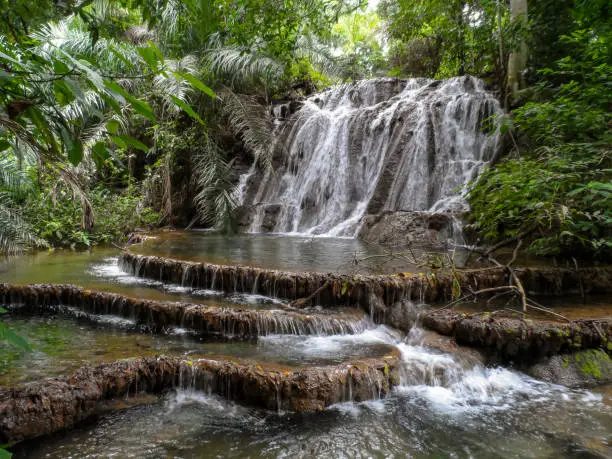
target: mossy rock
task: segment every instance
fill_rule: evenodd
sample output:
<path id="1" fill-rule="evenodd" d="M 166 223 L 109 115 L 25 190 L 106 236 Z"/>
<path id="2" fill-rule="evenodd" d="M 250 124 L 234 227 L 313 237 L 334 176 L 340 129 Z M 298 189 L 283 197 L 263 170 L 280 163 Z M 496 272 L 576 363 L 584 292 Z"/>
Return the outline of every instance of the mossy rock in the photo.
<path id="1" fill-rule="evenodd" d="M 603 350 L 597 349 L 589 349 L 567 354 L 554 356 L 546 361 L 532 366 L 528 371 L 530 375 L 539 379 L 564 385 L 570 387 L 590 387 L 602 384 L 607 384 L 612 383 L 612 360 L 608 354 Z"/>

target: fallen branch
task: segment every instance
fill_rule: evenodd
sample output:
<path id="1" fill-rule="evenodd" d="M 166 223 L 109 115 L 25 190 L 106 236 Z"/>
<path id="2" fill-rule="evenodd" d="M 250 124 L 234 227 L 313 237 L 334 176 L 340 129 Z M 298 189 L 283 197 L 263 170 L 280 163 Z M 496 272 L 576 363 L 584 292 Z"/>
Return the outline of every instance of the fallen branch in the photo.
<path id="1" fill-rule="evenodd" d="M 326 281 L 322 286 L 315 290 L 312 294 L 307 297 L 297 299 L 289 303 L 289 306 L 295 308 L 303 308 L 307 306 L 310 301 L 314 298 L 322 291 L 330 285 L 330 281 Z"/>

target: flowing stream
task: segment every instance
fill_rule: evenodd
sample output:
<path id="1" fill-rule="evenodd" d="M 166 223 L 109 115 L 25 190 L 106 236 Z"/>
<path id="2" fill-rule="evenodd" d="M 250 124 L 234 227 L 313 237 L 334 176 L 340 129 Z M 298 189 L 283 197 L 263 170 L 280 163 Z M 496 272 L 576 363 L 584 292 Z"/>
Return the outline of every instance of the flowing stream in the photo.
<path id="1" fill-rule="evenodd" d="M 0 385 L 9 386 L 15 383 L 68 374 L 85 362 L 105 362 L 127 357 L 168 354 L 194 358 L 230 357 L 297 367 L 340 363 L 352 358 L 384 356 L 396 349 L 401 354 L 400 383 L 385 399 L 335 404 L 319 414 L 298 414 L 249 408 L 212 394 L 195 390 L 188 385 L 159 397 L 140 400 L 131 394 L 117 410 L 64 433 L 16 445 L 16 457 L 213 457 L 552 457 L 607 457 L 612 439 L 612 395 L 607 387 L 595 390 L 575 390 L 536 380 L 512 369 L 485 366 L 476 352 L 437 346 L 417 327 L 407 335 L 356 316 L 354 321 L 367 321 L 350 333 L 299 335 L 289 332 L 282 335 L 271 334 L 255 340 L 230 340 L 193 335 L 188 330 L 170 329 L 164 334 L 152 334 L 125 317 L 68 314 L 51 311 L 25 315 L 18 305 L 9 305 L 10 312 L 2 320 L 27 337 L 35 351 L 27 356 L 0 344 Z M 116 261 L 116 250 L 97 250 L 90 254 L 62 252 L 10 259 L 0 274 L 0 282 L 75 282 L 82 286 L 156 300 L 178 300 L 266 310 L 273 314 L 279 303 L 274 299 L 231 298 L 218 292 L 197 293 L 181 285 L 170 286 L 135 278 L 121 271 Z"/>
<path id="2" fill-rule="evenodd" d="M 296 286 L 297 270 L 349 274 L 417 273 L 432 262 L 450 258 L 459 266 L 466 264 L 467 253 L 414 245 L 404 254 L 353 239 L 367 216 L 397 211 L 458 214 L 466 209 L 462 188 L 499 152 L 500 136 L 489 128 L 490 118 L 502 113 L 499 104 L 478 79 L 463 77 L 444 81 L 381 79 L 343 85 L 311 97 L 293 114 L 287 106 L 276 107 L 277 134 L 273 149 L 276 168 L 263 175 L 253 168 L 239 180 L 243 219 L 250 232 L 279 234 L 245 234 L 229 237 L 207 232 L 161 232 L 130 250 L 136 253 L 218 264 L 259 267 L 279 271 L 267 280 L 268 289 L 256 289 L 261 269 L 244 290 L 237 287 L 235 271 L 218 292 L 217 267 L 207 265 L 206 289 L 194 287 L 192 263 L 175 277 L 162 277 L 163 264 L 135 262 L 137 267 L 152 267 L 146 280 L 122 270 L 118 250 L 99 248 L 87 253 L 41 253 L 0 261 L 0 282 L 14 284 L 75 284 L 85 289 L 124 295 L 99 294 L 69 287 L 13 288 L 1 320 L 28 340 L 34 351 L 28 355 L 0 340 L 0 386 L 6 388 L 41 379 L 69 375 L 85 364 L 108 363 L 131 357 L 169 356 L 177 359 L 154 359 L 170 382 L 160 397 L 144 397 L 129 388 L 107 413 L 61 433 L 19 443 L 13 447 L 16 457 L 285 457 L 289 458 L 430 457 L 610 457 L 612 438 L 612 392 L 608 385 L 592 390 L 577 390 L 537 380 L 509 367 L 488 366 L 480 352 L 455 346 L 415 326 L 406 334 L 377 323 L 360 308 L 324 309 L 316 304 L 306 309 L 293 309 L 275 287 L 279 277 Z M 228 395 L 241 395 L 237 381 L 248 381 L 250 390 L 269 388 L 266 404 Z M 282 409 L 301 407 L 327 408 L 320 412 L 299 415 Z M 609 300 L 604 300 L 592 311 L 597 314 L 610 310 Z M 248 408 L 231 400 L 240 400 L 276 410 Z M 281 385 L 290 380 L 291 391 L 281 392 Z M 215 385 L 222 368 L 222 391 Z M 413 304 L 416 319 L 423 304 Z M 252 379 L 241 379 L 244 367 Z"/>

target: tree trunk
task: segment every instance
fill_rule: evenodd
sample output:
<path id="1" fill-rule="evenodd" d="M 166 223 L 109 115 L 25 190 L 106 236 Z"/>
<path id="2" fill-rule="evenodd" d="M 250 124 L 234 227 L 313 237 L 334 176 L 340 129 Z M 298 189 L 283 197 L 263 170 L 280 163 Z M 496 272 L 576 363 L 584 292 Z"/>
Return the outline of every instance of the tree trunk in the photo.
<path id="1" fill-rule="evenodd" d="M 517 91 L 524 86 L 523 76 L 522 75 L 527 63 L 527 46 L 523 38 L 519 44 L 518 49 L 513 50 L 509 57 L 508 68 L 508 86 L 510 94 L 515 98 Z M 510 7 L 511 17 L 513 21 L 520 21 L 524 27 L 527 23 L 527 0 L 510 0 Z"/>

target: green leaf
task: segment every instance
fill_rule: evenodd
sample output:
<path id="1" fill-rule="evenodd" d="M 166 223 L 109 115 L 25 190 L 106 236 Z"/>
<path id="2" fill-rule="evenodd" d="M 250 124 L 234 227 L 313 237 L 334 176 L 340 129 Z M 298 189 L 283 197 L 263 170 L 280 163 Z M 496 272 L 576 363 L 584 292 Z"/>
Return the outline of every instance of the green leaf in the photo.
<path id="1" fill-rule="evenodd" d="M 200 80 L 194 76 L 188 73 L 184 72 L 173 72 L 177 77 L 181 77 L 191 84 L 191 86 L 210 96 L 212 98 L 216 98 L 216 95 L 212 89 L 207 86 Z"/>
<path id="2" fill-rule="evenodd" d="M 21 63 L 17 60 L 10 56 L 2 52 L 0 52 L 0 59 L 9 61 L 13 63 L 19 65 L 17 66 L 22 67 Z"/>
<path id="3" fill-rule="evenodd" d="M 201 124 L 205 126 L 204 122 L 194 110 L 186 103 L 182 100 L 172 95 L 170 95 L 171 98 L 174 103 L 193 118 L 195 119 Z"/>
<path id="4" fill-rule="evenodd" d="M 125 149 L 127 148 L 127 144 L 118 136 L 111 136 L 111 138 L 115 144 L 121 148 Z"/>
<path id="5" fill-rule="evenodd" d="M 115 113 L 120 116 L 124 116 L 122 112 L 121 107 L 117 101 L 116 98 L 112 97 L 105 93 L 100 93 L 101 96 L 104 101 L 109 104 Z M 125 100 L 124 98 L 118 95 L 116 96 L 122 98 L 122 103 L 126 101 Z M 115 95 L 115 92 L 111 94 Z"/>
<path id="6" fill-rule="evenodd" d="M 90 82 L 97 91 L 102 91 L 104 85 L 104 81 L 100 74 L 95 71 L 90 67 L 86 65 L 62 49 L 60 48 L 55 48 L 65 56 L 78 68 L 82 71 L 86 73 L 88 81 Z"/>
<path id="7" fill-rule="evenodd" d="M 116 134 L 118 131 L 120 127 L 120 123 L 118 121 L 114 119 L 110 119 L 106 124 L 106 128 L 109 133 L 112 134 Z"/>
<path id="8" fill-rule="evenodd" d="M 120 139 L 127 145 L 133 147 L 142 151 L 147 152 L 149 151 L 149 147 L 148 147 L 143 143 L 132 137 L 127 135 L 119 135 L 121 136 L 116 136 Z"/>
<path id="9" fill-rule="evenodd" d="M 43 137 L 47 145 L 52 151 L 54 154 L 58 154 L 58 146 L 55 137 L 49 127 L 48 122 L 41 111 L 36 106 L 32 106 L 24 111 L 24 114 L 30 118 Z"/>
<path id="10" fill-rule="evenodd" d="M 67 64 L 62 61 L 56 59 L 56 60 L 53 61 L 53 66 L 55 73 L 59 74 L 63 74 L 67 73 L 71 70 L 70 69 Z"/>
<path id="11" fill-rule="evenodd" d="M 0 307 L 0 313 L 6 313 L 7 311 L 6 309 L 1 306 Z"/>
<path id="12" fill-rule="evenodd" d="M 8 343 L 20 348 L 28 352 L 33 352 L 27 341 L 20 335 L 12 331 L 4 324 L 0 322 L 0 340 L 4 340 L 8 341 Z"/>
<path id="13" fill-rule="evenodd" d="M 3 139 L 1 139 L 0 142 L 0 152 L 7 150 L 11 145 L 7 140 Z"/>
<path id="14" fill-rule="evenodd" d="M 129 68 L 134 68 L 134 63 L 125 57 L 121 52 L 116 49 L 115 50 L 115 46 L 109 46 L 108 50 L 113 54 L 120 60 Z"/>
<path id="15" fill-rule="evenodd" d="M 137 99 L 126 91 L 117 83 L 113 81 L 106 81 L 106 87 L 112 91 L 119 94 L 129 101 L 132 106 L 138 113 L 154 122 L 157 120 L 154 115 L 151 107 L 145 102 Z"/>
<path id="16" fill-rule="evenodd" d="M 2 448 L 0 448 L 0 459 L 8 459 L 12 458 L 12 453 Z"/>
<path id="17" fill-rule="evenodd" d="M 70 162 L 75 166 L 76 166 L 82 161 L 83 157 L 83 145 L 81 139 L 73 139 L 71 146 L 68 149 L 68 157 Z"/>
<path id="18" fill-rule="evenodd" d="M 151 49 L 152 49 L 156 56 L 158 61 L 163 64 L 164 62 L 164 57 L 162 53 L 153 41 L 149 40 L 148 43 Z"/>
<path id="19" fill-rule="evenodd" d="M 58 103 L 63 106 L 73 101 L 75 98 L 72 90 L 63 79 L 53 81 L 54 90 Z"/>
<path id="20" fill-rule="evenodd" d="M 158 67 L 158 63 L 156 55 L 154 51 L 149 47 L 138 47 L 137 50 L 139 54 L 147 64 L 152 70 L 157 71 Z"/>
<path id="21" fill-rule="evenodd" d="M 107 149 L 104 143 L 105 142 L 100 141 L 95 144 L 92 148 L 92 152 L 94 153 L 94 159 L 97 159 L 103 162 L 109 158 L 110 154 Z"/>

